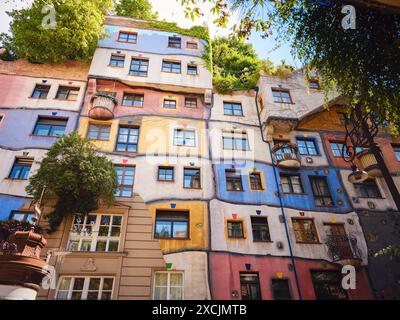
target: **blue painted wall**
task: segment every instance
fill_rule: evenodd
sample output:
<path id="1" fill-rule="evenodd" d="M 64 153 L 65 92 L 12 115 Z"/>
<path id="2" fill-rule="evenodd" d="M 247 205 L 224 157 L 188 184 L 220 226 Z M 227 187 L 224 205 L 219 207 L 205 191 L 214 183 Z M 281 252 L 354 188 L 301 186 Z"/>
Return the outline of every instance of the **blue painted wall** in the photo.
<path id="1" fill-rule="evenodd" d="M 347 212 L 351 211 L 351 207 L 343 188 L 334 169 L 330 169 L 328 174 L 324 173 L 326 169 L 302 169 L 295 172 L 301 176 L 304 194 L 294 195 L 296 194 L 284 194 L 283 201 L 285 207 L 289 207 L 296 208 L 300 210 L 334 212 Z M 218 164 L 215 166 L 216 170 L 217 188 L 218 197 L 222 200 L 235 203 L 256 204 L 262 204 L 266 205 L 279 206 L 279 199 L 277 196 L 277 190 L 274 178 L 273 167 L 265 164 L 246 163 L 239 166 L 235 166 L 235 170 L 242 170 L 242 182 L 244 191 L 226 191 L 225 169 L 232 169 L 231 164 Z M 335 206 L 326 208 L 316 207 L 309 178 L 311 176 L 326 176 L 330 190 Z M 248 173 L 254 166 L 260 171 L 262 171 L 265 178 L 265 190 L 261 192 L 257 191 L 251 191 L 248 179 Z M 338 200 L 344 201 L 342 205 L 338 206 Z"/>
<path id="2" fill-rule="evenodd" d="M 132 29 L 118 26 L 105 26 L 105 30 L 108 36 L 99 40 L 98 46 L 101 47 L 113 48 L 123 50 L 131 50 L 150 53 L 163 54 L 178 54 L 185 55 L 200 56 L 204 48 L 205 41 L 200 40 L 198 50 L 186 49 L 186 41 L 193 38 L 185 36 L 181 36 L 182 40 L 182 49 L 168 48 L 168 37 L 174 35 L 174 33 L 151 30 L 136 29 L 135 31 L 138 33 L 137 42 L 136 44 L 124 43 L 117 42 L 119 31 L 128 30 Z"/>
<path id="3" fill-rule="evenodd" d="M 17 197 L 5 195 L 0 195 L 0 220 L 8 219 L 11 212 L 15 210 L 19 210 L 20 207 L 24 205 L 24 203 L 29 199 L 27 198 Z"/>
<path id="4" fill-rule="evenodd" d="M 6 115 L 0 127 L 0 147 L 13 148 L 17 149 L 24 148 L 49 148 L 58 138 L 36 136 L 32 136 L 35 125 L 39 116 L 47 116 L 68 117 L 68 121 L 65 133 L 66 135 L 73 131 L 77 118 L 78 112 L 73 112 L 50 110 L 6 109 L 1 109 L 1 113 Z"/>

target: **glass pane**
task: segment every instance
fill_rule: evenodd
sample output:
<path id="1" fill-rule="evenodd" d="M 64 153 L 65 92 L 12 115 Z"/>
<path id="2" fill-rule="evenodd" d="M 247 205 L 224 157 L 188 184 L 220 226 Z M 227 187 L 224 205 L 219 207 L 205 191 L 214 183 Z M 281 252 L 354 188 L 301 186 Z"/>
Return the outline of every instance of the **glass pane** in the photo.
<path id="1" fill-rule="evenodd" d="M 170 285 L 173 286 L 182 286 L 183 284 L 183 275 L 179 273 L 171 273 L 170 276 Z"/>
<path id="2" fill-rule="evenodd" d="M 73 290 L 83 290 L 83 287 L 85 278 L 75 278 L 74 284 L 73 286 Z"/>
<path id="3" fill-rule="evenodd" d="M 180 238 L 186 238 L 187 236 L 187 226 L 188 228 L 187 222 L 178 222 L 178 221 L 173 223 L 173 237 Z"/>
<path id="4" fill-rule="evenodd" d="M 111 216 L 109 215 L 103 215 L 101 216 L 101 220 L 100 224 L 103 225 L 108 225 L 106 226 L 110 225 L 111 220 Z"/>
<path id="5" fill-rule="evenodd" d="M 172 236 L 171 233 L 172 224 L 171 222 L 157 221 L 156 222 L 156 229 L 155 233 L 156 237 L 163 238 L 168 238 Z"/>
<path id="6" fill-rule="evenodd" d="M 71 300 L 81 300 L 82 293 L 81 291 L 75 292 L 77 291 L 73 291 L 71 296 Z"/>
<path id="7" fill-rule="evenodd" d="M 111 236 L 114 237 L 118 237 L 120 234 L 120 227 L 112 227 L 111 230 Z"/>
<path id="8" fill-rule="evenodd" d="M 166 300 L 167 298 L 167 287 L 155 287 L 154 290 L 154 299 L 157 300 Z"/>
<path id="9" fill-rule="evenodd" d="M 182 288 L 176 287 L 171 287 L 170 290 L 170 300 L 182 300 Z"/>
<path id="10" fill-rule="evenodd" d="M 122 219 L 122 217 L 120 216 L 113 216 L 112 224 L 115 225 L 121 225 Z"/>
<path id="11" fill-rule="evenodd" d="M 69 290 L 70 285 L 72 278 L 68 277 L 65 277 L 61 279 L 60 282 L 59 286 L 59 290 Z"/>
<path id="12" fill-rule="evenodd" d="M 167 280 L 168 274 L 166 273 L 156 273 L 155 278 L 155 282 L 156 286 L 167 286 Z"/>
<path id="13" fill-rule="evenodd" d="M 97 240 L 96 251 L 106 251 L 106 247 L 107 241 L 105 240 L 99 240 L 98 242 Z"/>
<path id="14" fill-rule="evenodd" d="M 68 291 L 59 291 L 57 294 L 57 299 L 62 300 L 67 300 L 68 298 Z"/>
<path id="15" fill-rule="evenodd" d="M 89 291 L 87 295 L 87 300 L 98 300 L 98 298 L 99 292 L 97 291 Z"/>
<path id="16" fill-rule="evenodd" d="M 89 290 L 99 290 L 100 286 L 100 278 L 90 278 L 89 286 Z"/>
<path id="17" fill-rule="evenodd" d="M 109 246 L 108 251 L 113 252 L 119 251 L 118 250 L 119 241 L 109 241 Z"/>
<path id="18" fill-rule="evenodd" d="M 113 278 L 104 278 L 103 286 L 103 290 L 112 290 L 113 284 Z"/>
<path id="19" fill-rule="evenodd" d="M 91 240 L 83 240 L 81 246 L 81 250 L 79 251 L 90 251 L 91 249 Z"/>
<path id="20" fill-rule="evenodd" d="M 110 292 L 103 292 L 102 291 L 101 300 L 111 300 L 112 293 Z"/>

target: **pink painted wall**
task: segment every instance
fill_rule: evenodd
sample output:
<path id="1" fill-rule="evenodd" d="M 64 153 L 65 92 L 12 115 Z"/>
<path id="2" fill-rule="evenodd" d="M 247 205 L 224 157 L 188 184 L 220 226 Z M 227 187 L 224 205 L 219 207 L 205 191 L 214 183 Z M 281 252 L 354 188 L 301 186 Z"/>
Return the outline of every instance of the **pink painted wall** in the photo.
<path id="1" fill-rule="evenodd" d="M 88 112 L 91 105 L 91 99 L 96 90 L 98 91 L 115 92 L 118 104 L 114 109 L 114 117 L 120 117 L 134 115 L 161 115 L 175 117 L 186 117 L 200 119 L 206 119 L 209 114 L 209 110 L 204 105 L 202 95 L 185 95 L 180 93 L 152 90 L 145 88 L 132 87 L 116 82 L 106 80 L 90 79 L 89 82 L 87 95 L 85 99 L 85 104 L 82 115 L 88 115 Z M 131 93 L 144 94 L 144 107 L 138 107 L 122 106 L 123 97 L 124 93 Z M 177 99 L 177 109 L 167 109 L 163 108 L 163 99 Z M 189 108 L 184 106 L 185 96 L 192 97 L 197 97 L 197 108 Z"/>
<path id="2" fill-rule="evenodd" d="M 294 299 L 298 299 L 297 289 L 293 272 L 289 271 L 288 266 L 291 261 L 289 258 L 266 256 L 254 256 L 234 255 L 226 253 L 222 253 L 212 252 L 210 256 L 211 284 L 212 295 L 213 299 L 220 300 L 239 300 L 242 298 L 231 298 L 231 290 L 238 290 L 240 296 L 240 272 L 258 272 L 261 292 L 261 296 L 263 300 L 272 300 L 271 279 L 278 278 L 277 273 L 282 272 L 284 278 L 289 280 L 292 297 Z M 319 260 L 310 260 L 296 259 L 296 265 L 298 274 L 300 281 L 302 296 L 304 300 L 315 300 L 315 295 L 310 270 L 333 270 L 338 268 L 331 264 L 326 264 L 325 269 Z M 373 297 L 365 271 L 361 270 L 357 272 L 357 290 L 348 290 L 349 299 L 354 300 L 368 300 L 373 299 Z M 251 271 L 246 270 L 245 263 L 251 264 Z"/>

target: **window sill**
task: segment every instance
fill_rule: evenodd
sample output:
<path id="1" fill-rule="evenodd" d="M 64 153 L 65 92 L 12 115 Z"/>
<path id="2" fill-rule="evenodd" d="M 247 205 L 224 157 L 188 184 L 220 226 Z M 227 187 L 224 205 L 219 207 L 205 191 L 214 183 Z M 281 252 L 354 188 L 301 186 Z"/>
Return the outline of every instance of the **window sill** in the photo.
<path id="1" fill-rule="evenodd" d="M 27 99 L 40 100 L 48 100 L 48 98 L 38 98 L 30 97 Z"/>
<path id="2" fill-rule="evenodd" d="M 157 180 L 157 182 L 162 182 L 173 183 L 176 181 L 174 180 Z"/>
<path id="3" fill-rule="evenodd" d="M 140 77 L 145 78 L 143 77 L 148 77 L 148 75 L 142 75 L 128 74 L 128 76 L 136 77 Z"/>
<path id="4" fill-rule="evenodd" d="M 137 44 L 137 41 L 133 42 L 128 41 L 124 41 L 116 40 L 116 42 L 126 44 Z"/>
<path id="5" fill-rule="evenodd" d="M 228 235 L 228 240 L 246 240 L 246 238 L 244 237 L 229 237 Z"/>
<path id="6" fill-rule="evenodd" d="M 189 190 L 202 190 L 202 188 L 195 188 L 187 187 L 183 187 L 184 189 Z"/>
<path id="7" fill-rule="evenodd" d="M 30 134 L 31 137 L 37 137 L 52 138 L 62 138 L 65 136 L 58 136 L 42 135 Z"/>
<path id="8" fill-rule="evenodd" d="M 69 251 L 69 256 L 74 257 L 95 257 L 100 258 L 105 257 L 109 258 L 116 257 L 124 257 L 128 255 L 128 253 L 127 252 L 119 251 L 115 252 L 99 251 L 70 251 L 66 250 L 68 253 Z"/>
<path id="9" fill-rule="evenodd" d="M 118 66 L 109 65 L 107 66 L 113 68 L 122 69 L 126 67 L 124 66 Z"/>

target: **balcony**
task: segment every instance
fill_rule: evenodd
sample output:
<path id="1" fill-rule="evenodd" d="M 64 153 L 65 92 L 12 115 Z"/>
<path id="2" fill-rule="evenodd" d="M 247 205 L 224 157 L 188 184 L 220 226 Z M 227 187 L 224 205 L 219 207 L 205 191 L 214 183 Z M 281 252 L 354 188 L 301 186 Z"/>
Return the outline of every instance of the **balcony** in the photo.
<path id="1" fill-rule="evenodd" d="M 108 120 L 113 119 L 114 115 L 113 110 L 114 112 L 114 109 L 117 104 L 117 100 L 113 95 L 104 93 L 97 93 L 93 96 L 92 100 L 92 104 L 89 111 L 89 117 L 93 119 L 100 120 Z"/>
<path id="2" fill-rule="evenodd" d="M 361 266 L 362 259 L 360 250 L 357 245 L 357 240 L 354 236 L 348 235 L 328 235 L 325 243 L 327 246 L 329 255 L 333 262 L 338 263 L 342 265 L 351 265 L 357 268 L 357 267 Z"/>
<path id="3" fill-rule="evenodd" d="M 381 177 L 382 173 L 379 167 L 376 159 L 374 155 L 371 151 L 367 150 L 365 150 L 358 153 L 357 156 L 361 163 L 364 169 L 368 174 L 371 177 Z"/>
<path id="4" fill-rule="evenodd" d="M 281 168 L 288 169 L 298 169 L 301 164 L 300 156 L 299 156 L 297 147 L 295 144 L 287 143 L 282 143 L 276 145 L 272 148 L 273 160 L 276 165 Z"/>

